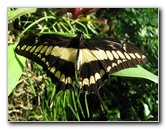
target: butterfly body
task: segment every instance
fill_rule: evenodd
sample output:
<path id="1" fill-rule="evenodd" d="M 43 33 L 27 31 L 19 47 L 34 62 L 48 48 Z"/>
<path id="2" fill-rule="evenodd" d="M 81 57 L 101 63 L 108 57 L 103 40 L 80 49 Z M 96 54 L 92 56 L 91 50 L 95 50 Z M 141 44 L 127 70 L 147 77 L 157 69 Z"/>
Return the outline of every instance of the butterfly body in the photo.
<path id="1" fill-rule="evenodd" d="M 79 33 L 77 37 L 73 38 L 66 37 L 57 35 L 41 35 L 40 37 L 36 36 L 28 37 L 30 38 L 25 39 L 19 43 L 15 50 L 19 54 L 24 56 L 36 62 L 43 67 L 43 70 L 46 71 L 47 75 L 51 77 L 52 81 L 56 84 L 58 88 L 63 90 L 68 89 L 73 90 L 73 85 L 75 85 L 75 71 L 79 71 L 79 75 L 80 91 L 83 92 L 83 91 L 94 92 L 101 86 L 103 85 L 104 80 L 108 78 L 108 75 L 119 70 L 133 66 L 139 64 L 144 63 L 148 60 L 146 58 L 139 49 L 132 45 L 127 43 L 121 43 L 113 41 L 109 39 L 84 39 L 83 33 Z"/>

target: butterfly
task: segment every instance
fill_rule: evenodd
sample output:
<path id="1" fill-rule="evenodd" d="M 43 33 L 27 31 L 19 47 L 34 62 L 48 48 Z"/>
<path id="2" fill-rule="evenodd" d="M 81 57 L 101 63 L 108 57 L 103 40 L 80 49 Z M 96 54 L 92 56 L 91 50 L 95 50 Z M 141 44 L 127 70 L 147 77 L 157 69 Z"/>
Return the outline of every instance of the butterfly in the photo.
<path id="1" fill-rule="evenodd" d="M 80 32 L 74 38 L 52 34 L 44 34 L 40 36 L 34 35 L 27 38 L 23 40 L 19 43 L 15 49 L 16 53 L 36 62 L 43 67 L 43 69 L 51 79 L 56 85 L 58 90 L 65 90 L 67 89 L 74 90 L 74 86 L 76 83 L 76 73 L 78 70 L 78 76 L 79 88 L 80 92 L 88 91 L 90 93 L 95 92 L 103 85 L 105 80 L 108 78 L 109 74 L 116 72 L 122 69 L 131 67 L 140 64 L 147 62 L 146 56 L 135 46 L 128 43 L 123 43 L 115 41 L 108 39 L 85 39 L 84 34 Z"/>

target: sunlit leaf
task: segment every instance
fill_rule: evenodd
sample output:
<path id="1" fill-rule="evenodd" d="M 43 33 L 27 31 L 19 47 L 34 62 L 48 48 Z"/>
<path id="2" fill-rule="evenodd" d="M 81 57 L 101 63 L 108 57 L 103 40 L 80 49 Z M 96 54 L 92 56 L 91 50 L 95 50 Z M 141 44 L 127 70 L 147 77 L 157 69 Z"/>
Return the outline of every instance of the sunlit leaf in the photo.
<path id="1" fill-rule="evenodd" d="M 23 57 L 15 54 L 14 49 L 16 45 L 16 44 L 14 45 L 10 45 L 8 48 L 8 95 L 10 95 L 10 94 L 13 90 L 18 82 L 19 79 L 22 73 L 22 69 L 21 65 L 25 64 L 25 60 L 27 60 Z"/>
<path id="2" fill-rule="evenodd" d="M 119 76 L 128 77 L 143 78 L 148 79 L 156 83 L 158 83 L 158 76 L 155 75 L 141 67 L 142 66 L 137 65 L 137 67 L 128 68 L 124 69 L 112 74 L 112 75 Z"/>

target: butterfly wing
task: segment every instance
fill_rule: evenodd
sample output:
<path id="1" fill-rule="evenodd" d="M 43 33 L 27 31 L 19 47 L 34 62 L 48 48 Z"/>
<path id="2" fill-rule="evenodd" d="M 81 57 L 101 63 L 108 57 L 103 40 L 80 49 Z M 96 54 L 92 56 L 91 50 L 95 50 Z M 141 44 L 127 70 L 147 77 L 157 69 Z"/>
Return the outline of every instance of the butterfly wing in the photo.
<path id="1" fill-rule="evenodd" d="M 71 40 L 72 39 L 67 37 L 54 35 L 44 35 L 40 36 L 35 36 L 29 37 L 20 42 L 15 49 L 16 53 L 24 56 L 34 61 L 43 67 L 43 69 L 47 74 L 47 75 L 51 77 L 53 83 L 57 84 L 58 88 L 61 89 L 65 90 L 66 89 L 72 89 L 73 79 L 75 76 L 75 70 L 74 65 L 76 53 L 76 49 L 72 48 L 66 49 L 63 48 L 67 48 L 70 44 Z"/>
<path id="2" fill-rule="evenodd" d="M 80 75 L 82 79 L 82 91 L 84 90 L 88 90 L 89 92 L 93 92 L 97 90 L 100 86 L 102 86 L 105 79 L 109 77 L 107 75 L 125 68 L 144 63 L 148 60 L 145 56 L 139 49 L 132 45 L 128 43 L 123 43 L 117 42 L 107 39 L 96 39 L 98 40 L 90 39 L 84 39 L 81 51 L 82 59 L 82 65 L 80 71 Z"/>

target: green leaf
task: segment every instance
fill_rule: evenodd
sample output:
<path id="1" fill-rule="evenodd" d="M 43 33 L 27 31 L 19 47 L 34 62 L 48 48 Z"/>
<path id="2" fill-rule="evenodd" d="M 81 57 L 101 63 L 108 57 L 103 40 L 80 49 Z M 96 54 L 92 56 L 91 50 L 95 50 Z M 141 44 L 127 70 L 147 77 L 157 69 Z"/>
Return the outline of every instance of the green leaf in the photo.
<path id="1" fill-rule="evenodd" d="M 133 106 L 132 105 L 130 111 L 132 112 L 130 112 L 133 120 L 136 121 L 140 121 L 139 115 L 138 114 Z"/>
<path id="2" fill-rule="evenodd" d="M 14 11 L 8 11 L 8 22 L 10 22 L 10 21 L 15 19 L 23 15 L 28 13 L 32 13 L 36 12 L 37 8 L 19 8 Z"/>
<path id="3" fill-rule="evenodd" d="M 22 69 L 21 65 L 24 66 L 21 64 L 25 64 L 25 58 L 15 54 L 14 49 L 16 45 L 12 45 L 8 46 L 8 97 L 13 90 L 18 82 L 19 79 L 22 73 Z"/>
<path id="4" fill-rule="evenodd" d="M 158 76 L 157 76 L 141 67 L 142 66 L 136 65 L 138 66 L 124 69 L 112 74 L 112 75 L 117 76 L 130 77 L 143 78 L 148 79 L 156 83 L 158 83 Z"/>

